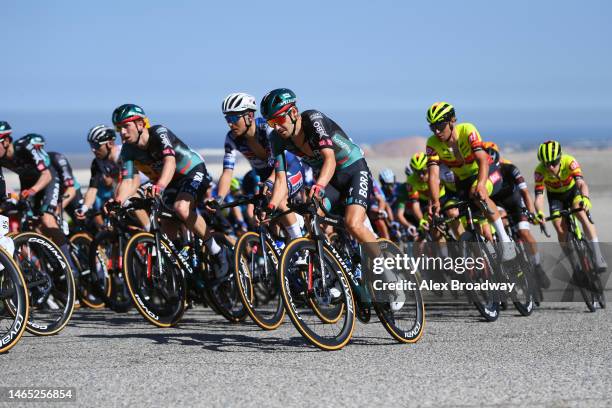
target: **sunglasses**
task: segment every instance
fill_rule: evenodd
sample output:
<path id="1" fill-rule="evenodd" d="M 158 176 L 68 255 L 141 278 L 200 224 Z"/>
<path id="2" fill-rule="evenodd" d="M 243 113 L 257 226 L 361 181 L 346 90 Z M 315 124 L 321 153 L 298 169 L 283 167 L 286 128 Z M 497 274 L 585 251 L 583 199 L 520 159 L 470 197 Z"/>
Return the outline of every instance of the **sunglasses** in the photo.
<path id="1" fill-rule="evenodd" d="M 548 168 L 548 166 L 553 166 L 553 167 L 558 165 L 560 162 L 560 157 L 555 160 L 550 162 L 546 162 L 545 164 Z"/>
<path id="2" fill-rule="evenodd" d="M 436 132 L 440 132 L 444 130 L 448 124 L 450 122 L 446 121 L 444 122 L 440 122 L 432 124 L 429 125 L 431 131 L 435 133 Z"/>
<path id="3" fill-rule="evenodd" d="M 106 142 L 94 143 L 90 143 L 90 147 L 92 151 L 95 151 L 99 149 L 104 145 L 108 143 L 110 141 L 104 141 Z"/>
<path id="4" fill-rule="evenodd" d="M 235 115 L 225 115 L 225 118 L 228 124 L 236 124 L 240 119 L 241 118 L 247 114 L 237 114 Z"/>
<path id="5" fill-rule="evenodd" d="M 273 128 L 278 125 L 283 125 L 287 120 L 287 116 L 289 112 L 290 111 L 286 111 L 286 112 L 274 117 L 267 120 L 267 124 L 272 128 Z"/>

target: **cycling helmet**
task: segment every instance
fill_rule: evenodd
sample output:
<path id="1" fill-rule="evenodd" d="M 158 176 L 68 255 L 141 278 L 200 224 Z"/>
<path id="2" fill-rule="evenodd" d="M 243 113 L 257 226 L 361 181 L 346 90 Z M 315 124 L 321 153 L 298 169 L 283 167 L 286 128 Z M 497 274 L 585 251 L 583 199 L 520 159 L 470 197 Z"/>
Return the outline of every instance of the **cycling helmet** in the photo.
<path id="1" fill-rule="evenodd" d="M 143 109 L 137 105 L 131 104 L 124 104 L 115 109 L 112 115 L 112 121 L 115 126 L 139 119 L 143 119 L 148 127 L 148 121 L 145 113 Z"/>
<path id="2" fill-rule="evenodd" d="M 425 153 L 423 152 L 418 152 L 413 155 L 410 161 L 410 166 L 413 171 L 418 172 L 419 172 L 425 169 L 427 165 L 427 157 Z"/>
<path id="3" fill-rule="evenodd" d="M 388 168 L 385 168 L 380 171 L 379 175 L 379 179 L 382 184 L 391 184 L 395 183 L 396 178 L 392 170 Z"/>
<path id="4" fill-rule="evenodd" d="M 454 107 L 446 102 L 436 102 L 428 109 L 427 114 L 427 121 L 431 124 L 450 121 L 451 119 L 455 117 L 455 112 Z"/>
<path id="5" fill-rule="evenodd" d="M 491 158 L 495 163 L 499 162 L 500 158 L 500 152 L 499 148 L 496 143 L 492 142 L 483 142 L 483 146 L 484 150 L 488 153 Z"/>
<path id="6" fill-rule="evenodd" d="M 261 113 L 265 119 L 269 119 L 289 109 L 290 107 L 295 105 L 297 97 L 294 92 L 286 88 L 280 88 L 271 91 L 265 95 L 261 102 Z"/>
<path id="7" fill-rule="evenodd" d="M 39 134 L 31 133 L 22 137 L 21 140 L 27 141 L 27 144 L 36 148 L 40 148 L 45 146 L 45 140 L 43 136 Z"/>
<path id="8" fill-rule="evenodd" d="M 4 121 L 0 121 L 0 139 L 2 139 L 9 136 L 12 132 L 12 129 L 8 122 Z"/>
<path id="9" fill-rule="evenodd" d="M 240 190 L 241 186 L 240 180 L 239 179 L 234 177 L 234 178 L 231 179 L 230 186 L 230 190 L 233 194 L 234 193 Z"/>
<path id="10" fill-rule="evenodd" d="M 408 162 L 405 167 L 405 175 L 408 177 L 412 175 L 413 173 L 413 171 L 410 165 L 410 162 Z"/>
<path id="11" fill-rule="evenodd" d="M 246 111 L 256 111 L 257 109 L 256 101 L 254 97 L 248 94 L 244 93 L 232 93 L 225 98 L 222 104 L 222 110 L 224 115 L 234 113 L 240 113 Z"/>
<path id="12" fill-rule="evenodd" d="M 113 141 L 116 139 L 116 135 L 115 130 L 111 128 L 104 125 L 97 125 L 89 130 L 87 140 L 90 145 L 98 145 L 105 142 L 109 141 Z"/>
<path id="13" fill-rule="evenodd" d="M 549 140 L 541 144 L 539 147 L 537 156 L 539 161 L 545 164 L 550 163 L 554 163 L 561 159 L 561 147 L 558 142 L 553 140 Z"/>

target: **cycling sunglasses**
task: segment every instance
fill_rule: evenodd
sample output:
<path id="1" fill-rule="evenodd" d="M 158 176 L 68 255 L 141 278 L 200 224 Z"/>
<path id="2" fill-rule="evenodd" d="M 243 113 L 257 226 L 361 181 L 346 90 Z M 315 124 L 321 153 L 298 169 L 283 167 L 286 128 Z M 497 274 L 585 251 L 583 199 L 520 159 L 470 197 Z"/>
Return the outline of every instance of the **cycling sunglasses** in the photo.
<path id="1" fill-rule="evenodd" d="M 561 158 L 559 157 L 553 161 L 547 162 L 544 164 L 547 166 L 557 166 L 560 162 Z"/>
<path id="2" fill-rule="evenodd" d="M 103 145 L 107 144 L 110 141 L 106 141 L 97 143 L 93 142 L 89 143 L 90 147 L 93 151 L 100 149 Z"/>
<path id="3" fill-rule="evenodd" d="M 447 121 L 443 121 L 445 122 L 440 122 L 432 124 L 429 125 L 431 131 L 435 133 L 436 132 L 440 132 L 444 130 L 448 124 L 449 122 Z"/>
<path id="4" fill-rule="evenodd" d="M 290 111 L 286 111 L 286 112 L 274 117 L 267 120 L 268 125 L 273 128 L 278 125 L 283 125 L 287 120 L 287 116 L 289 112 Z"/>
<path id="5" fill-rule="evenodd" d="M 226 115 L 225 114 L 225 118 L 228 124 L 235 124 L 246 114 L 242 113 L 244 114 Z"/>

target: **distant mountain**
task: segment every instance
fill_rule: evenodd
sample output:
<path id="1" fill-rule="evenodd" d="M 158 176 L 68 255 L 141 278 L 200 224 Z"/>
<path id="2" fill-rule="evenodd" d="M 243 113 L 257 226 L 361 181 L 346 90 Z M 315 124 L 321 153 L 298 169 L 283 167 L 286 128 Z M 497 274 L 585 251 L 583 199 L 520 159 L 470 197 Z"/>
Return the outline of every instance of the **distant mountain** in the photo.
<path id="1" fill-rule="evenodd" d="M 365 154 L 381 157 L 403 157 L 401 158 L 409 157 L 415 153 L 423 150 L 424 152 L 427 138 L 419 136 L 410 136 L 386 141 L 364 147 Z"/>

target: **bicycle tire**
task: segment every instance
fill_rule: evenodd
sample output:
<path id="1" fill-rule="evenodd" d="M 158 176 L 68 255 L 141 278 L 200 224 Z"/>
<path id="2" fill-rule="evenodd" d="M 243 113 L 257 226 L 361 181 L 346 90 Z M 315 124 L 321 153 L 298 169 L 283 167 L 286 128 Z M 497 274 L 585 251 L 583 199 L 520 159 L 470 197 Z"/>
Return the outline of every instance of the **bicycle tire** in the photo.
<path id="1" fill-rule="evenodd" d="M 90 268 L 94 273 L 97 280 L 97 284 L 95 292 L 103 301 L 104 305 L 113 311 L 119 313 L 127 312 L 131 308 L 133 304 L 132 298 L 128 290 L 121 259 L 122 255 L 119 248 L 114 246 L 119 244 L 118 235 L 114 232 L 105 230 L 97 233 L 91 245 L 90 258 Z M 100 279 L 100 275 L 103 275 L 104 279 Z"/>
<path id="2" fill-rule="evenodd" d="M 597 306 L 597 295 L 593 286 L 591 272 L 594 270 L 593 255 L 588 243 L 582 239 L 573 238 L 572 241 L 573 250 L 578 259 L 578 265 L 580 265 L 581 270 L 577 272 L 584 283 L 579 285 L 579 289 L 587 307 L 590 312 L 596 312 Z"/>
<path id="3" fill-rule="evenodd" d="M 58 246 L 43 235 L 33 232 L 23 232 L 12 236 L 15 246 L 15 252 L 13 258 L 19 266 L 26 283 L 28 289 L 30 312 L 26 327 L 26 331 L 39 336 L 47 336 L 59 333 L 69 322 L 74 310 L 76 295 L 76 287 L 73 274 L 68 261 Z M 34 260 L 31 256 L 34 250 Z"/>
<path id="4" fill-rule="evenodd" d="M 516 246 L 517 254 L 515 260 L 510 264 L 517 267 L 511 269 L 510 274 L 510 280 L 516 284 L 510 296 L 517 311 L 523 316 L 530 316 L 534 310 L 535 302 L 533 290 L 530 286 L 530 281 L 528 277 L 535 276 L 535 271 L 528 258 L 526 250 L 522 242 L 518 242 Z"/>
<path id="5" fill-rule="evenodd" d="M 77 287 L 77 295 L 82 304 L 92 309 L 100 309 L 104 307 L 104 300 L 96 296 L 91 286 L 97 282 L 92 281 L 92 270 L 90 266 L 90 255 L 91 245 L 93 241 L 91 234 L 84 232 L 80 232 L 68 237 L 71 245 L 70 252 L 72 257 L 73 263 L 79 270 L 79 281 Z M 77 247 L 76 252 L 73 246 Z"/>
<path id="6" fill-rule="evenodd" d="M 244 306 L 251 319 L 261 328 L 265 330 L 274 330 L 282 324 L 286 313 L 280 294 L 278 278 L 278 265 L 280 261 L 274 249 L 265 240 L 266 254 L 271 275 L 267 277 L 261 276 L 263 271 L 259 270 L 259 274 L 253 271 L 256 262 L 259 267 L 259 258 L 255 259 L 256 254 L 262 253 L 260 235 L 254 232 L 247 232 L 240 237 L 235 246 L 234 256 L 236 284 Z M 257 292 L 254 288 L 258 283 L 263 284 L 263 289 L 275 295 L 272 299 L 262 299 L 262 296 L 257 297 Z M 262 262 L 264 258 L 259 255 Z"/>
<path id="7" fill-rule="evenodd" d="M 0 247 L 0 265 L 3 267 L 0 270 L 0 319 L 3 323 L 0 327 L 0 353 L 6 353 L 18 343 L 25 331 L 29 315 L 28 294 L 25 281 L 20 271 L 18 266 L 10 254 Z M 9 325 L 5 324 L 6 318 L 13 320 Z"/>
<path id="8" fill-rule="evenodd" d="M 152 275 L 147 277 L 147 272 L 151 272 L 153 267 L 157 268 L 155 241 L 155 237 L 152 233 L 141 232 L 132 236 L 125 247 L 123 263 L 124 274 L 129 292 L 138 311 L 147 321 L 155 326 L 163 328 L 175 326 L 181 319 L 185 311 L 186 297 L 186 283 L 181 269 L 171 255 L 171 249 L 161 241 L 163 272 L 160 276 L 164 281 L 154 283 Z M 147 269 L 150 264 L 151 271 Z"/>
<path id="9" fill-rule="evenodd" d="M 423 336 L 426 321 L 425 314 L 425 305 L 420 290 L 420 285 L 417 274 L 409 274 L 404 275 L 404 279 L 413 281 L 416 289 L 409 292 L 414 294 L 414 306 L 411 306 L 407 299 L 401 309 L 396 311 L 391 310 L 388 304 L 376 301 L 373 303 L 375 311 L 381 323 L 387 332 L 396 340 L 401 343 L 416 343 Z M 401 250 L 393 241 L 379 237 L 377 241 L 381 249 L 393 254 L 398 255 L 402 254 Z M 400 318 L 404 316 L 410 316 L 406 319 L 409 326 L 405 328 L 399 325 Z M 374 293 L 373 282 L 369 282 L 368 289 Z"/>
<path id="10" fill-rule="evenodd" d="M 280 270 L 281 292 L 286 310 L 293 324 L 296 328 L 309 343 L 323 350 L 331 351 L 343 348 L 351 339 L 355 325 L 355 307 L 353 294 L 348 282 L 348 278 L 341 261 L 338 260 L 328 248 L 324 246 L 323 257 L 328 275 L 326 278 L 328 282 L 340 288 L 340 302 L 344 303 L 344 318 L 341 323 L 331 324 L 323 322 L 312 310 L 304 297 L 310 298 L 319 306 L 326 306 L 321 291 L 329 292 L 328 288 L 317 287 L 312 293 L 306 293 L 303 297 L 296 291 L 307 288 L 301 285 L 292 290 L 292 273 L 296 272 L 292 268 L 292 259 L 302 251 L 308 251 L 306 258 L 310 264 L 311 260 L 310 253 L 316 253 L 317 243 L 313 240 L 303 237 L 292 240 L 285 248 L 281 257 Z M 316 331 L 317 328 L 326 329 L 336 325 L 340 326 L 328 336 L 324 336 Z M 317 273 L 317 277 L 313 277 L 313 286 L 321 285 L 320 272 L 315 262 L 312 272 Z M 293 279 L 297 284 L 298 278 L 294 276 Z M 300 308 L 296 303 L 300 303 L 304 307 Z M 309 317 L 308 313 L 313 313 Z"/>

